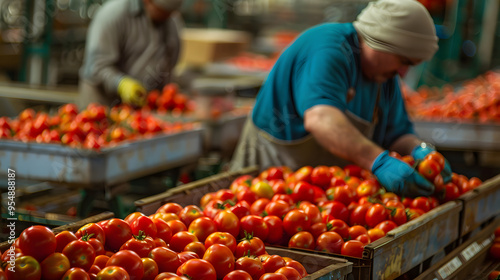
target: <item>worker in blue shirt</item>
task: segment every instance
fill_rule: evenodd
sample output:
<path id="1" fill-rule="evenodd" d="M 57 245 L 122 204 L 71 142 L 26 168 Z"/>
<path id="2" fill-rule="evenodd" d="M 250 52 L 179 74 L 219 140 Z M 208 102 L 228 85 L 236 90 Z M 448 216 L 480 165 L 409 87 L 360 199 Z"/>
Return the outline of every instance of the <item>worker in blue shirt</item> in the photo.
<path id="1" fill-rule="evenodd" d="M 403 161 L 389 156 L 389 150 L 405 155 L 412 154 L 417 160 L 435 149 L 430 145 L 425 143 L 416 136 L 404 106 L 399 84 L 399 75 L 404 75 L 409 67 L 431 59 L 438 48 L 434 24 L 428 12 L 423 5 L 414 0 L 380 0 L 371 3 L 362 11 L 354 23 L 325 23 L 306 30 L 282 53 L 259 92 L 253 111 L 248 119 L 231 163 L 231 169 L 236 170 L 246 166 L 257 165 L 262 169 L 272 166 L 286 165 L 294 170 L 306 165 L 344 165 L 349 162 L 373 172 L 381 183 L 390 191 L 409 196 L 428 195 L 434 193 L 434 186 Z M 446 181 L 451 180 L 451 170 L 448 164 L 443 174 Z"/>
<path id="2" fill-rule="evenodd" d="M 145 104 L 147 92 L 153 89 L 160 89 L 171 80 L 173 70 L 178 60 L 180 51 L 179 20 L 178 12 L 184 0 L 112 0 L 105 3 L 100 9 L 90 24 L 86 42 L 84 61 L 80 70 L 79 93 L 79 107 L 84 108 L 90 103 L 98 103 L 109 106 L 123 103 L 141 106 Z"/>

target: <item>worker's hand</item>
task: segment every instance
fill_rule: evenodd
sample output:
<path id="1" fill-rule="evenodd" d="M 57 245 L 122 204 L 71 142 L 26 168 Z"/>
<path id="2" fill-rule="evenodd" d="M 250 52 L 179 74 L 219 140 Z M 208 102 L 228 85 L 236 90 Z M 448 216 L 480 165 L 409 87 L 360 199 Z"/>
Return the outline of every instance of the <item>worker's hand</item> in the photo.
<path id="1" fill-rule="evenodd" d="M 123 103 L 131 104 L 139 106 L 143 106 L 145 104 L 147 95 L 146 89 L 142 85 L 141 83 L 134 79 L 127 77 L 123 77 L 118 86 L 118 92 L 120 96 Z"/>
<path id="2" fill-rule="evenodd" d="M 415 160 L 422 160 L 430 153 L 434 151 L 436 151 L 435 147 L 427 143 L 424 142 L 419 145 L 418 145 L 412 150 L 412 154 L 411 154 Z M 452 170 L 450 165 L 449 163 L 445 158 L 445 164 L 443 170 L 441 171 L 441 175 L 443 178 L 443 182 L 446 183 L 450 182 L 452 179 Z"/>
<path id="3" fill-rule="evenodd" d="M 374 161 L 372 168 L 372 172 L 378 179 L 381 184 L 389 191 L 404 196 L 414 197 L 421 196 L 428 196 L 434 194 L 434 185 L 423 177 L 408 164 L 400 160 L 390 156 L 388 151 L 384 151 Z"/>

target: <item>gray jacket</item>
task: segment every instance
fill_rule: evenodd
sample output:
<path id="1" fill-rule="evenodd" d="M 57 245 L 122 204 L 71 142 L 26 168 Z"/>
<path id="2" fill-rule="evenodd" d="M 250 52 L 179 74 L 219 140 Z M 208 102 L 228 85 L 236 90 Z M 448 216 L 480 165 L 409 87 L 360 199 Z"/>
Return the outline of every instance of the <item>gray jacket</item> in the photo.
<path id="1" fill-rule="evenodd" d="M 125 74 L 139 80 L 147 90 L 160 88 L 170 81 L 171 72 L 179 57 L 180 43 L 178 27 L 173 17 L 159 25 L 154 25 L 145 12 L 142 0 L 112 0 L 106 2 L 100 9 L 91 23 L 88 31 L 83 65 L 80 71 L 80 82 L 85 84 L 80 93 L 82 101 L 80 105 L 86 106 L 89 102 L 111 103 L 118 99 L 117 90 L 119 82 Z M 95 92 L 91 93 L 92 87 Z"/>

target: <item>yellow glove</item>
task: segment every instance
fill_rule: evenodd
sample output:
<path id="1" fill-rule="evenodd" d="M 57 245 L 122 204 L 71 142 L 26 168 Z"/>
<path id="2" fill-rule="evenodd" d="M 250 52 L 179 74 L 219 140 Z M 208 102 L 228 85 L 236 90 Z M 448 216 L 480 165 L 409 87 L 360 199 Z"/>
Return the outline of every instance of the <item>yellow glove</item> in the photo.
<path id="1" fill-rule="evenodd" d="M 123 77 L 118 86 L 118 92 L 121 98 L 123 103 L 131 104 L 141 106 L 145 105 L 147 94 L 146 90 L 141 84 L 141 83 L 134 79 L 127 77 Z"/>

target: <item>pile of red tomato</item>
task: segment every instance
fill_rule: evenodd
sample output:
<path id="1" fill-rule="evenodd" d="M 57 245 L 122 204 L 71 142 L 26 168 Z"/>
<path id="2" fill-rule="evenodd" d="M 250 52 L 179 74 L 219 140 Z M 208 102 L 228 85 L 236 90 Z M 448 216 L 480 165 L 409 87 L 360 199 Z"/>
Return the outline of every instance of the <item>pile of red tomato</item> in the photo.
<path id="1" fill-rule="evenodd" d="M 441 89 L 422 87 L 415 92 L 407 87 L 401 87 L 409 113 L 414 119 L 432 121 L 445 121 L 462 122 L 464 121 L 484 123 L 500 121 L 500 73 L 491 71 L 464 83 L 460 89 L 456 90 L 451 86 L 445 86 Z"/>
<path id="2" fill-rule="evenodd" d="M 156 118 L 146 109 L 136 110 L 129 106 L 121 105 L 110 108 L 96 104 L 90 104 L 86 109 L 79 111 L 75 104 L 65 104 L 59 108 L 55 115 L 44 112 L 36 112 L 30 108 L 23 110 L 17 118 L 11 119 L 4 117 L 0 117 L 0 139 L 8 139 L 25 142 L 56 143 L 76 147 L 90 149 L 97 149 L 114 146 L 123 141 L 151 137 L 159 133 L 168 133 L 177 132 L 192 127 L 192 123 L 172 123 L 163 121 Z"/>
<path id="3" fill-rule="evenodd" d="M 194 105 L 193 101 L 189 99 L 186 95 L 180 92 L 177 84 L 173 83 L 169 83 L 164 86 L 161 91 L 159 90 L 153 90 L 148 93 L 147 100 L 145 107 L 151 110 L 155 110 L 161 113 L 171 112 L 174 114 L 180 114 L 187 111 L 194 111 Z"/>
<path id="4" fill-rule="evenodd" d="M 33 226 L 23 231 L 11 248 L 3 252 L 1 260 L 0 279 L 18 280 L 58 280 L 62 279 L 137 280 L 217 280 L 277 280 L 300 279 L 307 275 L 307 271 L 298 261 L 277 255 L 267 254 L 263 240 L 248 234 L 240 242 L 231 234 L 223 230 L 227 220 L 222 218 L 214 221 L 201 215 L 196 206 L 183 207 L 175 203 L 164 204 L 154 215 L 146 216 L 138 212 L 132 213 L 123 220 L 115 218 L 85 225 L 76 232 L 63 231 L 55 235 L 51 230 L 43 226 Z"/>
<path id="5" fill-rule="evenodd" d="M 269 244 L 321 251 L 336 254 L 361 258 L 364 246 L 369 243 L 383 237 L 391 230 L 437 207 L 440 203 L 455 199 L 462 193 L 474 188 L 482 183 L 478 178 L 468 179 L 464 176 L 453 173 L 452 182 L 445 184 L 438 179 L 444 164 L 444 159 L 440 153 L 432 153 L 417 165 L 422 174 L 437 185 L 435 196 L 428 197 L 404 198 L 390 192 L 386 192 L 371 173 L 351 164 L 343 168 L 332 166 L 303 167 L 294 172 L 285 167 L 272 167 L 262 172 L 256 178 L 246 174 L 234 180 L 229 188 L 206 194 L 201 199 L 200 208 L 195 211 L 200 217 L 207 217 L 213 220 L 216 225 L 223 223 L 233 227 L 222 229 L 237 237 L 243 237 L 245 232 L 252 233 Z M 211 227 L 213 232 L 222 228 L 212 226 L 204 228 L 208 234 Z M 404 157 L 411 164 L 415 164 L 412 157 Z"/>

